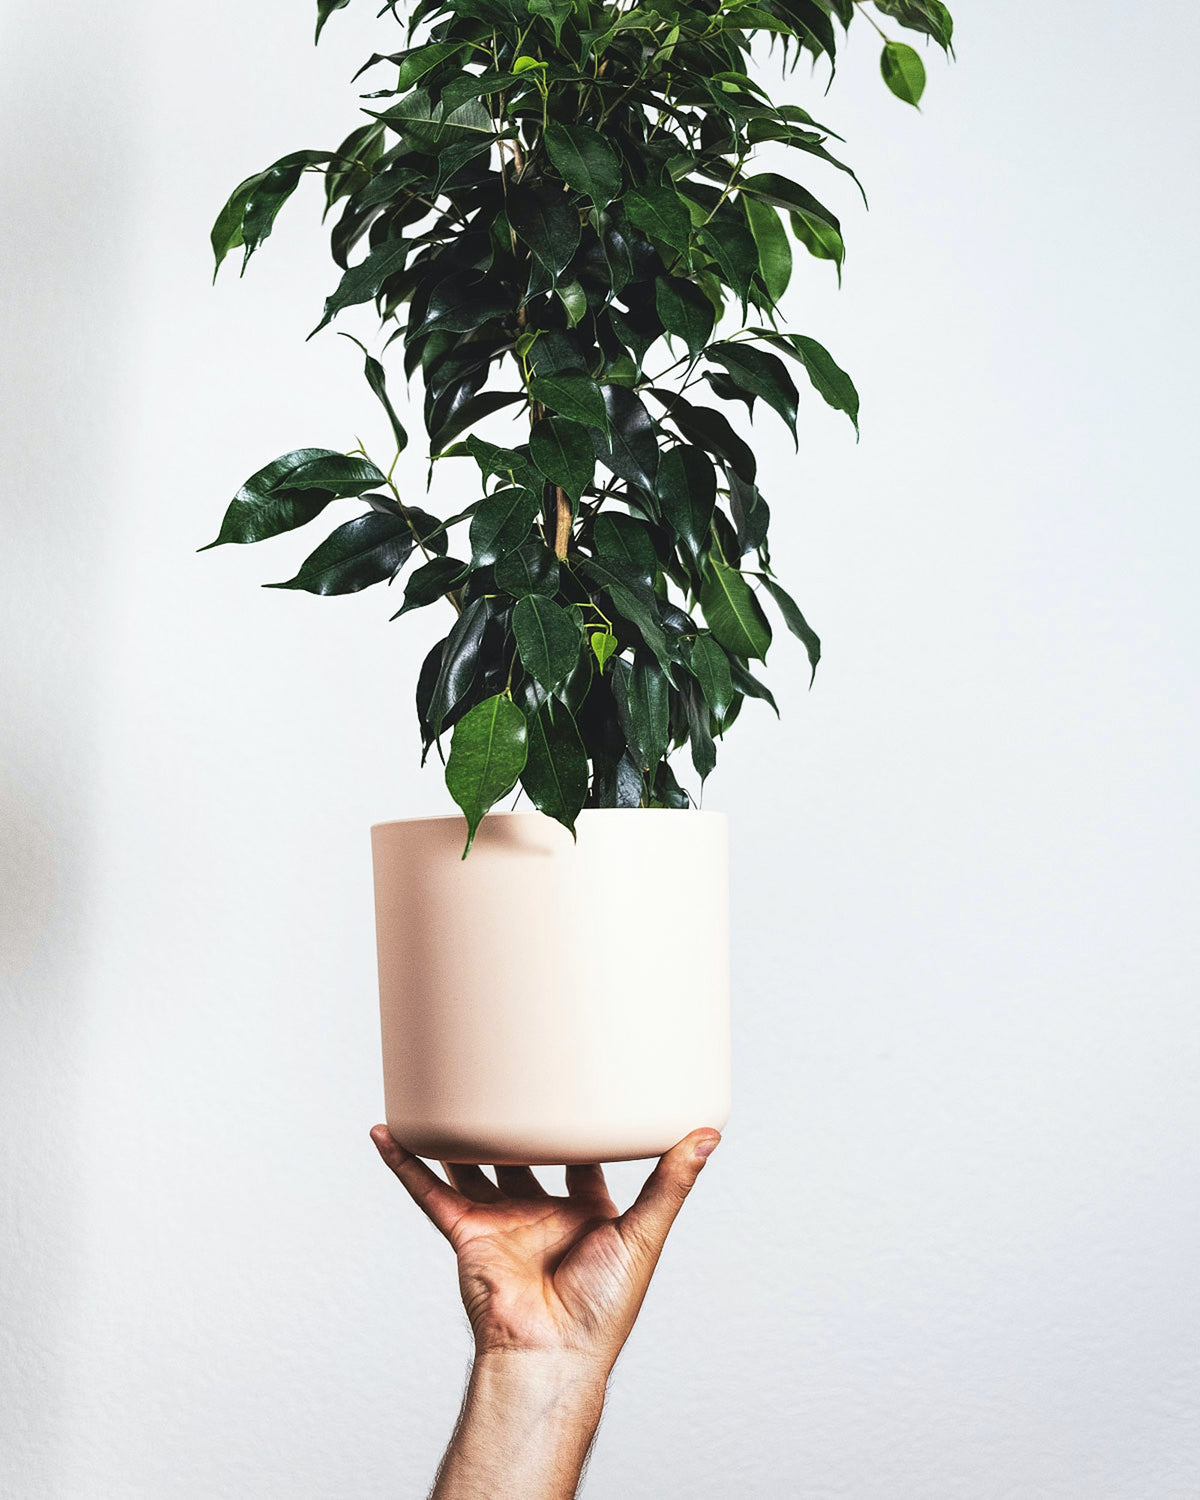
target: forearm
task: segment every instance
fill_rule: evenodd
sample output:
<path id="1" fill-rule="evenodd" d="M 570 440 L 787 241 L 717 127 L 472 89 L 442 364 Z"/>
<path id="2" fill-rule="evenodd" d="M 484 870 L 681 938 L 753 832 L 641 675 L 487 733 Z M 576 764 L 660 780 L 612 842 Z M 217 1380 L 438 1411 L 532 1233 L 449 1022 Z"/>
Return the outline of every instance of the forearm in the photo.
<path id="1" fill-rule="evenodd" d="M 441 1466 L 431 1500 L 572 1500 L 603 1409 L 607 1368 L 575 1355 L 506 1349 L 477 1355 L 459 1423 Z"/>

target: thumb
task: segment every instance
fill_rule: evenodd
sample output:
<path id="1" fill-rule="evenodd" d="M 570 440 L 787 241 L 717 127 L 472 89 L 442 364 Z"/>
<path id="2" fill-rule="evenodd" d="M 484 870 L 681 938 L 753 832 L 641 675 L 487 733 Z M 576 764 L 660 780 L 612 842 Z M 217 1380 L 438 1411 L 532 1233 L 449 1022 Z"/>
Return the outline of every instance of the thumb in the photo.
<path id="1" fill-rule="evenodd" d="M 709 1156 L 721 1140 L 720 1132 L 710 1128 L 692 1132 L 662 1156 L 646 1181 L 636 1200 L 617 1222 L 622 1236 L 653 1266 L 657 1261 L 670 1228 Z"/>

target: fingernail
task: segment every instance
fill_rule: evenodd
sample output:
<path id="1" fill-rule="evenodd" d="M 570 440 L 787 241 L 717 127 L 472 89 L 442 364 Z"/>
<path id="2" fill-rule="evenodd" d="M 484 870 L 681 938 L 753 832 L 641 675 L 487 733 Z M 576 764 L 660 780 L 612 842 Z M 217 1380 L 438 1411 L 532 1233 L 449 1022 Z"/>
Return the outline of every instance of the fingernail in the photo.
<path id="1" fill-rule="evenodd" d="M 695 1156 L 699 1159 L 706 1159 L 714 1150 L 719 1143 L 719 1138 L 715 1138 L 709 1137 L 697 1143 L 694 1149 Z"/>

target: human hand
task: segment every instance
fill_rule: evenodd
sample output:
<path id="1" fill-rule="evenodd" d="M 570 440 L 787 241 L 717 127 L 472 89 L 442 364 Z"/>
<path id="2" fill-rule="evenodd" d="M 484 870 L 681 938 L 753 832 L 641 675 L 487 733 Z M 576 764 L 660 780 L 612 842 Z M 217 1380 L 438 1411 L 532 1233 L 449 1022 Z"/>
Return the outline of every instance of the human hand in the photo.
<path id="1" fill-rule="evenodd" d="M 695 1130 L 661 1157 L 630 1209 L 620 1214 L 609 1194 L 600 1164 L 566 1168 L 566 1196 L 548 1195 L 528 1166 L 498 1166 L 494 1183 L 480 1167 L 443 1163 L 448 1183 L 394 1140 L 384 1124 L 370 1132 L 381 1157 L 456 1251 L 462 1296 L 479 1353 L 520 1350 L 574 1355 L 607 1374 L 632 1328 L 672 1222 L 721 1135 L 714 1129 Z"/>

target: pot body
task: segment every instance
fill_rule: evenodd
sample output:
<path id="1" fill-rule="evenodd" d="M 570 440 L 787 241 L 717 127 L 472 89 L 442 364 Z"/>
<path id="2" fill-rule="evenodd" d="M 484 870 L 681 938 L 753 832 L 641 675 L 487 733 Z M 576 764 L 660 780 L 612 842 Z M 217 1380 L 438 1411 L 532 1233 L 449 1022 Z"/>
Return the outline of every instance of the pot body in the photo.
<path id="1" fill-rule="evenodd" d="M 544 1165 L 636 1159 L 658 1155 L 696 1127 L 725 1125 L 730 1107 L 729 940 L 727 826 L 722 813 L 626 809 L 583 811 L 576 838 L 541 813 L 491 813 L 464 861 L 465 822 L 460 816 L 389 822 L 372 827 L 386 1115 L 393 1136 L 417 1155 L 445 1161 Z"/>

